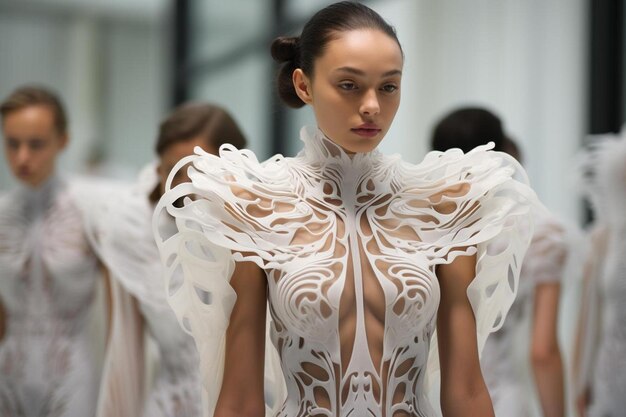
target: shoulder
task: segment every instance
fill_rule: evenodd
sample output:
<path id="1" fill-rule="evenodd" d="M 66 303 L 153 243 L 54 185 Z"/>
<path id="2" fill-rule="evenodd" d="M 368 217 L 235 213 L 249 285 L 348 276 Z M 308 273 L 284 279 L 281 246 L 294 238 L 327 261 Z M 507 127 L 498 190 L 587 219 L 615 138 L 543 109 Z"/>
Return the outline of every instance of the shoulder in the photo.
<path id="1" fill-rule="evenodd" d="M 398 168 L 398 174 L 400 189 L 399 195 L 408 202 L 403 207 L 415 207 L 414 214 L 422 217 L 427 213 L 431 216 L 433 229 L 457 231 L 461 228 L 470 226 L 477 228 L 483 226 L 487 229 L 506 223 L 507 215 L 528 214 L 531 205 L 538 204 L 535 194 L 528 185 L 526 173 L 516 160 L 503 153 L 491 151 L 492 145 L 484 145 L 465 154 L 457 148 L 443 152 L 429 152 L 422 162 L 416 165 L 400 162 Z"/>
<path id="2" fill-rule="evenodd" d="M 279 202 L 285 203 L 290 202 L 295 204 L 296 199 L 294 179 L 291 171 L 296 158 L 285 158 L 281 155 L 276 155 L 261 163 L 251 150 L 238 150 L 229 144 L 221 146 L 218 157 L 197 147 L 194 154 L 179 161 L 170 174 L 165 188 L 166 192 L 161 200 L 165 205 L 170 205 L 181 199 L 189 198 L 196 201 L 200 204 L 243 207 L 254 206 L 261 208 L 267 203 L 266 209 Z M 171 184 L 176 172 L 185 168 L 190 181 L 172 188 Z"/>
<path id="3" fill-rule="evenodd" d="M 451 149 L 444 152 L 436 151 L 429 152 L 420 163 L 414 165 L 405 162 L 399 163 L 399 172 L 404 173 L 408 183 L 422 182 L 438 188 L 445 189 L 455 192 L 467 190 L 467 186 L 487 189 L 510 179 L 514 179 L 526 184 L 528 180 L 523 168 L 515 159 L 504 153 L 493 151 L 493 144 L 489 144 L 478 147 L 467 153 L 463 153 L 460 149 Z"/>
<path id="4" fill-rule="evenodd" d="M 83 216 L 89 215 L 91 211 L 95 210 L 102 206 L 109 204 L 118 199 L 122 194 L 130 192 L 131 188 L 131 183 L 118 180 L 114 180 L 103 178 L 97 178 L 82 176 L 76 176 L 67 179 L 62 195 L 66 199 L 70 200 L 81 212 Z"/>
<path id="5" fill-rule="evenodd" d="M 557 217 L 550 213 L 545 213 L 544 215 L 538 216 L 535 220 L 535 230 L 533 239 L 559 238 L 560 240 L 564 240 L 567 233 L 567 229 L 563 222 L 560 221 Z"/>
<path id="6" fill-rule="evenodd" d="M 0 234 L 4 235 L 10 231 L 18 229 L 23 223 L 23 204 L 22 199 L 16 190 L 10 190 L 0 194 Z"/>
<path id="7" fill-rule="evenodd" d="M 261 259 L 269 260 L 277 257 L 278 247 L 288 246 L 299 224 L 305 223 L 311 208 L 301 202 L 290 165 L 293 160 L 278 155 L 260 163 L 253 152 L 246 150 L 237 150 L 229 144 L 221 147 L 219 157 L 196 148 L 195 154 L 180 161 L 169 175 L 164 194 L 157 205 L 153 219 L 153 229 L 157 235 L 157 240 L 165 240 L 157 226 L 165 219 L 175 217 L 179 235 L 185 239 L 194 239 L 200 230 L 213 245 L 238 253 L 255 253 L 250 259 L 262 265 Z M 176 170 L 186 169 L 190 181 L 172 187 L 171 183 Z"/>
<path id="8" fill-rule="evenodd" d="M 220 147 L 218 156 L 208 153 L 198 147 L 194 149 L 194 154 L 180 161 L 172 171 L 175 171 L 191 164 L 189 172 L 191 180 L 199 180 L 198 176 L 217 179 L 221 178 L 234 179 L 244 182 L 277 183 L 285 182 L 288 172 L 289 161 L 293 158 L 286 158 L 279 154 L 275 155 L 264 161 L 259 161 L 255 153 L 247 149 L 239 150 L 228 143 Z"/>
<path id="9" fill-rule="evenodd" d="M 535 227 L 526 257 L 524 258 L 522 274 L 524 279 L 532 281 L 536 284 L 547 283 L 558 283 L 566 279 L 570 281 L 580 273 L 580 263 L 576 258 L 582 259 L 581 248 L 575 248 L 579 245 L 584 246 L 576 229 L 566 225 L 551 213 L 546 212 L 539 216 L 535 216 L 534 223 Z"/>
<path id="10" fill-rule="evenodd" d="M 4 191 L 0 192 L 0 215 L 9 212 L 13 211 L 14 207 L 19 204 L 19 198 L 18 193 L 13 190 Z"/>

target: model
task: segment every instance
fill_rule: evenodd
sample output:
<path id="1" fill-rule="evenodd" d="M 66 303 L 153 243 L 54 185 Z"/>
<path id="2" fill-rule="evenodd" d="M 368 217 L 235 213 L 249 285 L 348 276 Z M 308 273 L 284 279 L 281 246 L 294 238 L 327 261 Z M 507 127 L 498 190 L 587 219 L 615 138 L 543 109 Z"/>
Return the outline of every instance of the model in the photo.
<path id="1" fill-rule="evenodd" d="M 441 375 L 441 409 L 445 417 L 493 416 L 493 409 L 480 370 L 478 353 L 488 333 L 500 324 L 514 298 L 515 278 L 528 241 L 519 230 L 527 221 L 532 191 L 511 178 L 520 168 L 512 158 L 480 148 L 466 155 L 460 152 L 430 153 L 420 165 L 405 164 L 399 157 L 386 157 L 375 149 L 390 127 L 400 101 L 403 54 L 394 30 L 376 12 L 357 2 L 339 2 L 322 9 L 307 22 L 300 37 L 276 39 L 271 49 L 275 59 L 283 63 L 278 81 L 280 95 L 290 106 L 312 105 L 318 126 L 302 130 L 303 150 L 295 159 L 276 156 L 260 164 L 253 153 L 223 146 L 219 157 L 200 151 L 178 163 L 169 178 L 188 163 L 191 182 L 167 187 L 154 215 L 157 242 L 171 282 L 170 302 L 184 328 L 193 334 L 199 347 L 209 414 L 216 417 L 262 415 L 264 407 L 264 354 L 277 350 L 287 392 L 276 402 L 275 416 L 435 416 L 440 404 L 429 401 L 430 385 Z M 166 237 L 157 231 L 162 217 L 176 218 L 178 233 Z M 271 345 L 265 345 L 266 305 L 269 301 Z M 500 238 L 510 242 L 501 250 L 489 251 Z"/>

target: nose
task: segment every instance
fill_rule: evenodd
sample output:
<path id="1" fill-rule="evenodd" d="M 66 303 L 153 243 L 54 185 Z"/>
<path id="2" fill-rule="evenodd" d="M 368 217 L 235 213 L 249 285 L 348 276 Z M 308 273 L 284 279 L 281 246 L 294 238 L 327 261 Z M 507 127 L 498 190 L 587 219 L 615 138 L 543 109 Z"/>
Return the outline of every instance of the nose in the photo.
<path id="1" fill-rule="evenodd" d="M 363 99 L 361 103 L 360 112 L 363 115 L 372 116 L 377 115 L 380 111 L 380 106 L 376 89 L 370 89 L 363 94 Z"/>
<path id="2" fill-rule="evenodd" d="M 28 164 L 29 161 L 31 156 L 31 153 L 27 146 L 20 146 L 17 152 L 17 159 L 18 165 L 22 166 Z"/>

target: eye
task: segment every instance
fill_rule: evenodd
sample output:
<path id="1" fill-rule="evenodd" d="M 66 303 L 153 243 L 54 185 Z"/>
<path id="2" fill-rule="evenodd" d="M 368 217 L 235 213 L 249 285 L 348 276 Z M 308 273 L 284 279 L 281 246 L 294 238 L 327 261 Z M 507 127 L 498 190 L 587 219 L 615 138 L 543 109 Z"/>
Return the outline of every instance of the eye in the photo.
<path id="1" fill-rule="evenodd" d="M 19 145 L 19 143 L 17 140 L 11 139 L 7 139 L 7 146 L 8 148 L 13 150 L 18 149 Z"/>
<path id="2" fill-rule="evenodd" d="M 381 87 L 381 90 L 387 93 L 392 93 L 398 90 L 398 86 L 394 84 L 386 84 Z"/>
<path id="3" fill-rule="evenodd" d="M 343 81 L 338 84 L 339 88 L 340 88 L 346 91 L 351 91 L 357 89 L 357 87 L 355 83 L 350 81 Z"/>
<path id="4" fill-rule="evenodd" d="M 37 150 L 41 149 L 45 147 L 45 143 L 44 141 L 39 139 L 36 139 L 29 142 L 29 147 L 33 150 Z"/>

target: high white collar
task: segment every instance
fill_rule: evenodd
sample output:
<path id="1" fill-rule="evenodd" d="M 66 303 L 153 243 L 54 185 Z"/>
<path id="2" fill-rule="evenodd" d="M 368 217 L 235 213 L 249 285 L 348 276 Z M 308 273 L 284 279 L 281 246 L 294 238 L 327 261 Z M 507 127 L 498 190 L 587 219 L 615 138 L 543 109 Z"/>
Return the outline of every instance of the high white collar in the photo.
<path id="1" fill-rule="evenodd" d="M 43 183 L 35 188 L 21 183 L 18 187 L 19 204 L 21 204 L 24 215 L 29 218 L 37 217 L 45 213 L 52 204 L 57 193 L 62 186 L 63 182 L 61 178 L 55 172 Z"/>
<path id="2" fill-rule="evenodd" d="M 377 167 L 383 159 L 383 154 L 377 149 L 364 153 L 348 153 L 340 146 L 327 137 L 319 128 L 311 126 L 304 126 L 300 132 L 300 138 L 304 144 L 304 147 L 298 155 L 305 163 L 308 163 L 322 171 L 335 171 L 338 175 L 361 174 L 368 172 Z"/>

